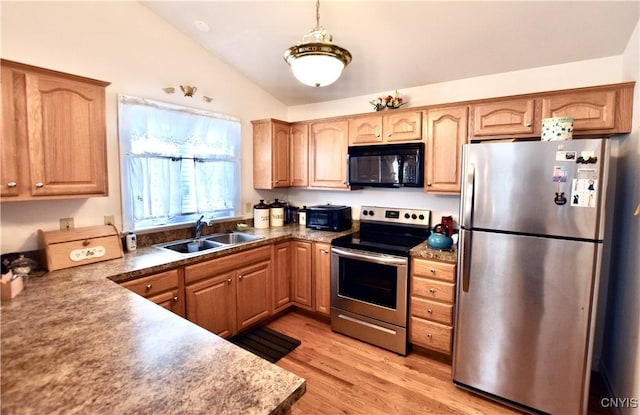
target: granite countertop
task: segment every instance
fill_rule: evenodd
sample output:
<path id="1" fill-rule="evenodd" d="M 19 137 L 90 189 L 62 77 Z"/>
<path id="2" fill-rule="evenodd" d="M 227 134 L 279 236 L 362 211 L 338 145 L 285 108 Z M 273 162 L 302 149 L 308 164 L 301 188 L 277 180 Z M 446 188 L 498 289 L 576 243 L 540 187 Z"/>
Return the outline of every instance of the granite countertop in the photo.
<path id="1" fill-rule="evenodd" d="M 285 412 L 306 392 L 305 380 L 244 350 L 122 287 L 115 283 L 293 238 L 328 243 L 334 238 L 358 230 L 354 221 L 354 228 L 340 233 L 318 231 L 295 225 L 264 229 L 250 228 L 245 232 L 265 237 L 257 241 L 213 253 L 185 255 L 147 246 L 126 254 L 122 258 L 51 272 L 28 280 L 24 291 L 10 301 L 1 302 L 1 410 L 3 414 L 56 413 L 157 413 L 276 414 Z M 411 251 L 411 256 L 455 262 L 455 252 L 435 251 L 422 244 Z"/>
<path id="2" fill-rule="evenodd" d="M 276 414 L 285 412 L 306 392 L 305 380 L 244 350 L 118 285 L 113 281 L 121 281 L 263 245 L 294 238 L 326 242 L 344 233 L 315 231 L 298 226 L 287 226 L 282 228 L 248 229 L 249 233 L 261 235 L 264 239 L 220 252 L 190 257 L 148 246 L 126 254 L 122 258 L 51 272 L 28 280 L 24 291 L 10 301 L 1 302 L 1 410 L 3 414 L 60 413 L 157 413 Z"/>
<path id="3" fill-rule="evenodd" d="M 411 249 L 410 254 L 412 257 L 417 258 L 440 261 L 454 264 L 457 263 L 457 246 L 455 245 L 449 250 L 441 250 L 430 248 L 425 242 Z"/>

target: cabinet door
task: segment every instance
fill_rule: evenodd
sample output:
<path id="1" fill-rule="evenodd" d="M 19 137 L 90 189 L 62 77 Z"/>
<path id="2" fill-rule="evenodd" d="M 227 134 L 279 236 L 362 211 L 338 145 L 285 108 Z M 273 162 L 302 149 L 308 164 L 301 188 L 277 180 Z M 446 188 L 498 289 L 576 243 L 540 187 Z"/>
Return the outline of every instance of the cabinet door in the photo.
<path id="1" fill-rule="evenodd" d="M 273 175 L 273 188 L 285 187 L 289 187 L 290 183 L 290 151 L 289 128 L 288 124 L 277 122 L 273 122 L 272 128 L 273 146 L 272 151 L 273 163 L 272 167 Z"/>
<path id="2" fill-rule="evenodd" d="M 616 126 L 615 120 L 616 100 L 616 90 L 610 90 L 608 91 L 579 91 L 549 96 L 542 99 L 542 118 L 555 117 L 563 117 L 568 116 L 574 118 L 574 133 L 587 132 L 591 130 L 614 130 Z"/>
<path id="3" fill-rule="evenodd" d="M 314 298 L 314 311 L 329 316 L 331 311 L 330 300 L 330 245 L 325 243 L 314 243 L 313 262 Z"/>
<path id="4" fill-rule="evenodd" d="M 525 99 L 516 99 L 476 104 L 472 108 L 473 115 L 472 122 L 473 127 L 472 134 L 474 137 L 519 135 L 532 136 L 539 135 L 539 131 L 536 127 L 534 120 L 535 101 L 532 97 Z"/>
<path id="5" fill-rule="evenodd" d="M 1 164 L 0 169 L 0 196 L 5 197 L 18 195 L 21 187 L 26 184 L 20 181 L 19 172 L 19 166 L 20 162 L 18 152 L 19 145 L 18 138 L 18 126 L 16 122 L 16 100 L 14 100 L 14 94 L 18 94 L 21 88 L 18 84 L 22 78 L 9 69 L 2 66 L 1 71 L 2 109 L 2 133 L 0 145 Z M 24 140 L 21 145 L 26 146 L 26 142 Z M 14 81 L 17 87 L 14 90 Z"/>
<path id="6" fill-rule="evenodd" d="M 147 297 L 147 299 L 159 305 L 164 308 L 177 314 L 183 317 L 185 316 L 184 310 L 181 309 L 180 304 L 180 298 L 179 293 L 177 289 L 170 291 L 154 296 Z"/>
<path id="7" fill-rule="evenodd" d="M 62 79 L 52 76 L 26 72 L 26 84 L 27 120 L 31 195 L 36 196 L 69 195 L 107 195 L 105 96 L 103 87 L 67 79 Z"/>
<path id="8" fill-rule="evenodd" d="M 187 302 L 186 313 L 188 320 L 222 337 L 229 337 L 237 333 L 236 322 L 236 285 L 234 272 L 228 272 L 219 275 L 215 275 L 202 281 L 186 286 L 186 298 Z"/>
<path id="9" fill-rule="evenodd" d="M 366 116 L 354 117 L 348 120 L 349 128 L 349 145 L 370 144 L 380 144 L 383 142 L 382 129 L 382 115 L 372 115 L 370 116 Z"/>
<path id="10" fill-rule="evenodd" d="M 383 119 L 383 138 L 385 142 L 414 141 L 422 141 L 422 111 L 410 112 L 393 112 L 393 109 L 392 112 L 385 115 Z"/>
<path id="11" fill-rule="evenodd" d="M 297 305 L 310 310 L 312 306 L 312 243 L 304 241 L 291 241 L 291 248 L 292 297 L 292 299 Z"/>
<path id="12" fill-rule="evenodd" d="M 278 312 L 288 307 L 291 302 L 291 259 L 290 250 L 291 252 L 290 241 L 274 245 L 273 263 L 274 261 L 273 274 L 273 308 L 274 312 Z"/>
<path id="13" fill-rule="evenodd" d="M 467 141 L 467 129 L 468 111 L 467 107 L 452 107 L 448 108 L 429 110 L 427 114 L 427 138 L 426 142 L 425 191 L 429 193 L 460 193 L 461 157 L 462 145 Z"/>
<path id="14" fill-rule="evenodd" d="M 254 324 L 270 315 L 272 295 L 270 290 L 271 270 L 271 260 L 250 265 L 237 270 L 237 286 L 236 290 L 237 300 L 237 316 L 238 330 L 241 330 Z"/>
<path id="15" fill-rule="evenodd" d="M 290 171 L 291 187 L 307 187 L 309 183 L 309 125 L 305 123 L 303 124 L 293 124 L 290 129 L 291 148 Z"/>
<path id="16" fill-rule="evenodd" d="M 340 121 L 321 122 L 311 124 L 310 143 L 310 183 L 311 187 L 347 189 L 346 178 L 347 180 L 346 159 L 348 144 L 348 120 L 342 120 Z"/>

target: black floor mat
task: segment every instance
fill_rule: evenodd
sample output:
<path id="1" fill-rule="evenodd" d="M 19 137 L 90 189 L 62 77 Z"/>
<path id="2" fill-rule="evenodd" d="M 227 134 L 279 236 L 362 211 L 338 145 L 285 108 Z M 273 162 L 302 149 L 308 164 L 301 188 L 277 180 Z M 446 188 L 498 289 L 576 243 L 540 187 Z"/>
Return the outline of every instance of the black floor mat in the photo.
<path id="1" fill-rule="evenodd" d="M 248 332 L 232 337 L 229 341 L 244 349 L 273 363 L 276 362 L 300 345 L 301 341 L 290 337 L 265 327 L 259 327 Z"/>

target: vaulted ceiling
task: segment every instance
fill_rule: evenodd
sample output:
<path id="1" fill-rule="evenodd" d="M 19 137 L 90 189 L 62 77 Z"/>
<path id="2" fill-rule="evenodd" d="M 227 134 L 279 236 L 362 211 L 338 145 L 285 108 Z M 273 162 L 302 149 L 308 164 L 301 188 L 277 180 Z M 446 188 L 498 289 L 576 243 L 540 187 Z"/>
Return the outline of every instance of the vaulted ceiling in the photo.
<path id="1" fill-rule="evenodd" d="M 640 15 L 640 2 L 636 1 L 349 1 L 324 0 L 320 2 L 320 23 L 334 39 L 334 43 L 352 52 L 353 60 L 336 83 L 323 88 L 308 87 L 297 82 L 283 59 L 283 52 L 315 26 L 316 13 L 315 0 L 280 1 L 257 1 L 151 1 L 143 4 L 220 59 L 235 68 L 286 105 L 296 105 L 326 101 L 490 74 L 618 55 L 623 53 Z M 210 31 L 202 31 L 203 22 Z"/>

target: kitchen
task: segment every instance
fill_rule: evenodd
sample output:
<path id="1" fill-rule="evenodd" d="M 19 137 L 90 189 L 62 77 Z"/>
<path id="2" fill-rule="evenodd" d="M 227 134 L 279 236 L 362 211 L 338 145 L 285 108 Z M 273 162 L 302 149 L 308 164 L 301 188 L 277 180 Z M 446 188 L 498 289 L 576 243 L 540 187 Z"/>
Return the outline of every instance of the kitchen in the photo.
<path id="1" fill-rule="evenodd" d="M 191 103 L 165 94 L 160 88 L 190 81 L 214 96 L 215 111 L 242 116 L 243 142 L 251 142 L 251 120 L 271 117 L 289 120 L 304 120 L 371 111 L 368 101 L 374 94 L 325 104 L 286 106 L 208 54 L 142 5 L 135 3 L 69 4 L 2 2 L 2 53 L 5 58 L 113 82 L 107 91 L 109 197 L 80 200 L 2 204 L 2 253 L 37 248 L 37 229 L 58 229 L 58 218 L 75 217 L 76 227 L 102 224 L 103 216 L 120 213 L 120 176 L 118 159 L 116 93 L 130 93 L 163 101 L 174 99 L 179 104 Z M 411 106 L 460 101 L 471 99 L 630 81 L 638 78 L 637 27 L 626 48 L 616 56 L 499 74 L 433 85 L 402 91 L 411 97 Z M 616 396 L 633 398 L 640 395 L 637 374 L 632 363 L 638 361 L 637 332 L 639 311 L 634 299 L 639 287 L 632 277 L 640 272 L 636 257 L 638 224 L 627 211 L 638 202 L 638 180 L 640 169 L 637 162 L 638 130 L 634 122 L 633 132 L 624 139 L 622 152 L 626 155 L 621 181 L 628 192 L 620 211 L 626 220 L 619 228 L 620 246 L 628 246 L 617 259 L 620 282 L 609 343 L 611 352 L 605 365 Z M 243 201 L 253 204 L 260 199 L 280 198 L 310 205 L 336 201 L 354 207 L 354 218 L 358 215 L 358 208 L 400 194 L 392 190 L 369 189 L 365 191 L 343 192 L 297 190 L 281 191 L 254 191 L 250 180 L 243 180 Z M 459 199 L 455 196 L 426 196 L 421 189 L 401 189 L 404 206 L 428 205 L 436 219 L 448 213 L 457 216 Z M 252 178 L 252 165 L 243 162 L 242 177 Z M 251 160 L 251 147 L 244 146 L 242 160 Z M 339 39 L 339 27 L 327 26 Z M 213 78 L 209 74 L 225 74 Z"/>

